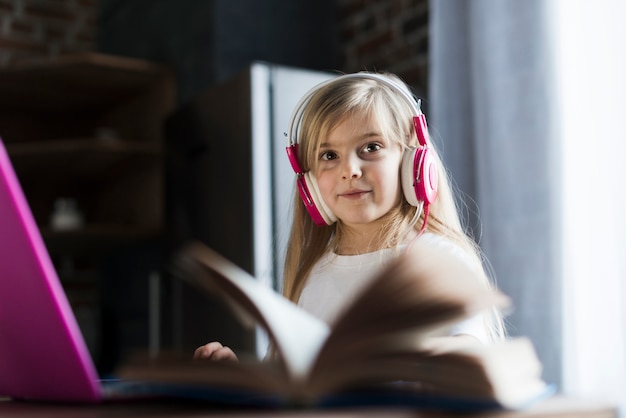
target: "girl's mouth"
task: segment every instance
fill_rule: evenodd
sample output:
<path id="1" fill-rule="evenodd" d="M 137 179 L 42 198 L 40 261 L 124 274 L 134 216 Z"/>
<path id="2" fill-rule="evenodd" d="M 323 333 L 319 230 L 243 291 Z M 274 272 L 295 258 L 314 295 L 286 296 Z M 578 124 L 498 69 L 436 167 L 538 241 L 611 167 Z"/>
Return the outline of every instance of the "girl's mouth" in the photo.
<path id="1" fill-rule="evenodd" d="M 339 195 L 340 197 L 352 200 L 356 200 L 361 198 L 367 194 L 371 192 L 367 190 L 349 190 Z"/>

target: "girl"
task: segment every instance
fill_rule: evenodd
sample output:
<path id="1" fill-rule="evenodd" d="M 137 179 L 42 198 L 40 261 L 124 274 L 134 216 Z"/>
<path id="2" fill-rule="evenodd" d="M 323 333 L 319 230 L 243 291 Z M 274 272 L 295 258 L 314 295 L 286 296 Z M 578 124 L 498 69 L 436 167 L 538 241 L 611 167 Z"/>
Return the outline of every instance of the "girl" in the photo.
<path id="1" fill-rule="evenodd" d="M 448 179 L 436 151 L 430 143 L 424 117 L 405 84 L 395 75 L 362 72 L 338 77 L 311 90 L 296 107 L 290 124 L 288 154 L 297 176 L 299 194 L 295 198 L 293 223 L 286 256 L 283 293 L 289 299 L 315 315 L 331 324 L 359 291 L 393 258 L 409 250 L 414 240 L 423 240 L 430 245 L 440 246 L 453 257 L 461 258 L 486 286 L 490 286 L 477 245 L 463 231 Z M 496 309 L 456 325 L 450 335 L 466 335 L 485 343 L 504 337 L 501 317 Z M 198 348 L 193 357 L 204 359 L 237 359 L 231 349 L 214 342 Z"/>

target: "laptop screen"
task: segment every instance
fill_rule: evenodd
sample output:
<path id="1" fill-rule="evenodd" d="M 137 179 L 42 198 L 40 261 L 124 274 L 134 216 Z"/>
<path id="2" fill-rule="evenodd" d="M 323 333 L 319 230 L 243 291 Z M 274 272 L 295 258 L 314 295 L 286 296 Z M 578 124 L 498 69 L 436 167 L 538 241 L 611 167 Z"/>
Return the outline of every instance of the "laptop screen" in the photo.
<path id="1" fill-rule="evenodd" d="M 102 395 L 97 373 L 80 330 L 16 175 L 4 145 L 0 138 L 0 396 L 26 399 L 93 402 L 101 399 Z"/>

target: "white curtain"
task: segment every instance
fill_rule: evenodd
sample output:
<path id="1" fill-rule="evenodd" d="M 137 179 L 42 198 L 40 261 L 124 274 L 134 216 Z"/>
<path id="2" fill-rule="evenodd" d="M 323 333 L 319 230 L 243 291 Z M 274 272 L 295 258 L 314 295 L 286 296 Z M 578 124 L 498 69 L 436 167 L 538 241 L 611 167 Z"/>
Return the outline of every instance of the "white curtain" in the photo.
<path id="1" fill-rule="evenodd" d="M 626 52 L 625 8 L 622 0 L 431 0 L 431 57 L 429 101 L 430 127 L 456 182 L 470 204 L 468 221 L 491 263 L 498 286 L 513 299 L 516 308 L 509 318 L 509 334 L 530 336 L 544 364 L 546 380 L 558 384 L 563 394 L 622 402 L 626 395 L 626 283 L 626 206 L 624 200 L 626 173 L 626 104 Z"/>
<path id="2" fill-rule="evenodd" d="M 554 23 L 556 72 L 558 76 L 555 93 L 559 99 L 559 108 L 562 191 L 562 215 L 561 224 L 563 241 L 562 256 L 564 316 L 564 392 L 622 401 L 622 409 L 626 412 L 626 207 L 625 201 L 626 179 L 626 49 L 623 44 L 626 39 L 626 3 L 621 0 L 558 0 L 551 4 L 551 16 Z"/>

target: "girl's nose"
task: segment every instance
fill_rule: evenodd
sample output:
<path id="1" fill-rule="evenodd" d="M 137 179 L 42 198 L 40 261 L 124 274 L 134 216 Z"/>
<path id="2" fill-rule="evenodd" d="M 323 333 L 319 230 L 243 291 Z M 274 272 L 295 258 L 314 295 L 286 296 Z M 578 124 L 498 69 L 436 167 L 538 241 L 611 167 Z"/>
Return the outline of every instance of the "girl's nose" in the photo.
<path id="1" fill-rule="evenodd" d="M 344 159 L 342 169 L 342 177 L 345 179 L 351 179 L 358 178 L 362 175 L 360 160 L 355 156 L 351 156 Z"/>

